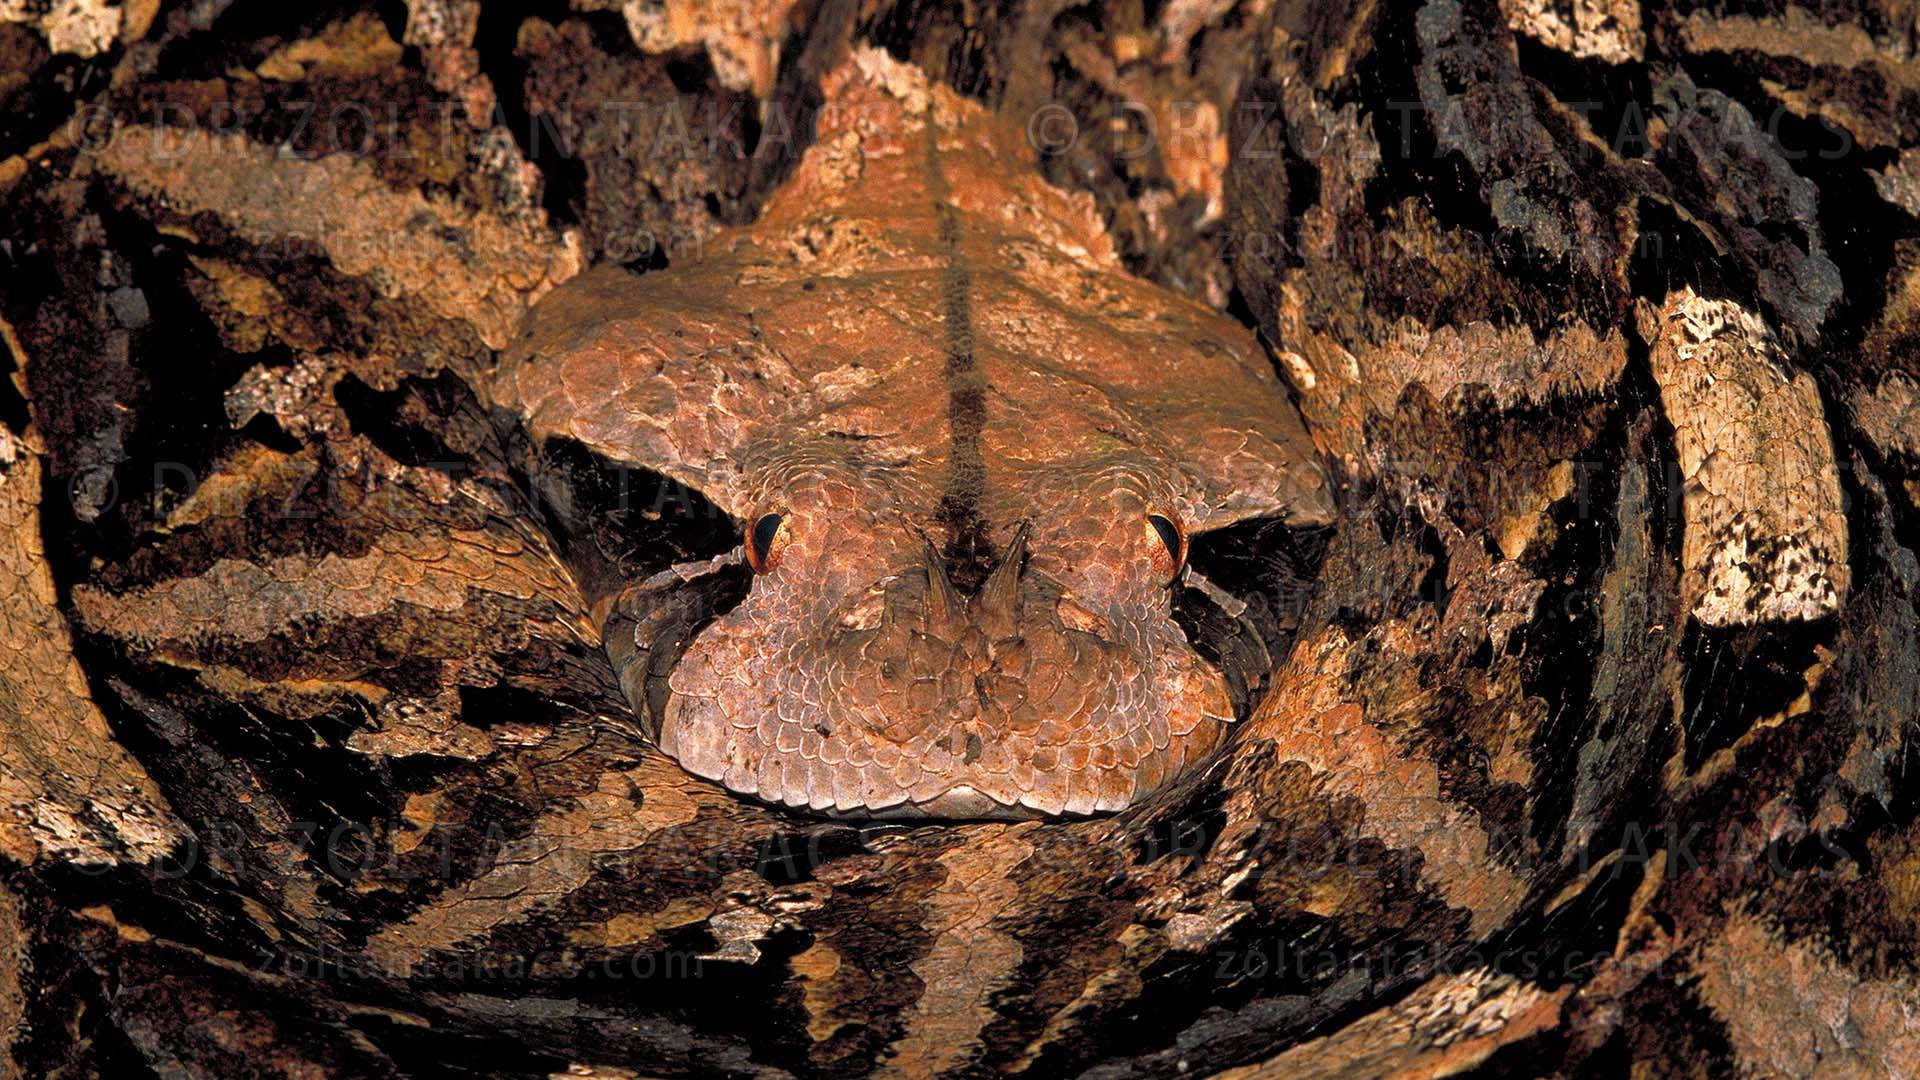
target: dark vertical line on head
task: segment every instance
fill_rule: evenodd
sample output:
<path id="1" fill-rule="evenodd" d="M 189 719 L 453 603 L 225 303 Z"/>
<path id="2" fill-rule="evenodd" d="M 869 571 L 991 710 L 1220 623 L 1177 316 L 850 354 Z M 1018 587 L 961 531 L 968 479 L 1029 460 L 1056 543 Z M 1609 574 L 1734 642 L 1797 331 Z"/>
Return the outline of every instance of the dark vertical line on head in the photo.
<path id="1" fill-rule="evenodd" d="M 971 312 L 971 272 L 962 251 L 960 218 L 950 202 L 951 193 L 938 157 L 938 127 L 930 108 L 926 116 L 926 167 L 938 228 L 938 241 L 943 260 L 942 281 L 944 375 L 948 392 L 947 412 L 951 445 L 946 482 L 937 513 L 948 534 L 943 556 L 950 578 L 958 589 L 970 595 L 978 590 L 992 567 L 992 552 L 981 507 L 986 485 L 986 471 L 982 451 L 986 380 L 977 363 Z"/>

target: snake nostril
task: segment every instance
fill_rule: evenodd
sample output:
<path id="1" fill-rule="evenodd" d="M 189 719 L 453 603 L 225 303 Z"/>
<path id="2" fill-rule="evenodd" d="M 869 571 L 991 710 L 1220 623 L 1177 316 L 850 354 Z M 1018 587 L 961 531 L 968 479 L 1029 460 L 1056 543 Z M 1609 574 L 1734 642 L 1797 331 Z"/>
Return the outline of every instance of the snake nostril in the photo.
<path id="1" fill-rule="evenodd" d="M 971 765 L 979 760 L 979 755 L 987 748 L 987 744 L 971 731 L 966 738 L 966 753 L 960 754 L 960 760 L 967 765 Z"/>

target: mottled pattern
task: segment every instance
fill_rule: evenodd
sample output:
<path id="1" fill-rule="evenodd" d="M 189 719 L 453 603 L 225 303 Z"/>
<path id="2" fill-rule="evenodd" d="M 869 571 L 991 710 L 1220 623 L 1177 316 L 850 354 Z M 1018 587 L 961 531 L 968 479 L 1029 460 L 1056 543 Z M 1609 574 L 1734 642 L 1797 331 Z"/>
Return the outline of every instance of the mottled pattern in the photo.
<path id="1" fill-rule="evenodd" d="M 43 495 L 37 431 L 22 439 L 0 427 L 0 735 L 0 854 L 25 865 L 44 855 L 80 865 L 102 866 L 122 857 L 155 858 L 181 840 L 182 826 L 141 764 L 120 747 L 91 695 L 83 668 L 73 654 L 69 627 L 56 607 L 56 588 L 45 561 L 39 509 Z"/>
<path id="2" fill-rule="evenodd" d="M 1675 436 L 1686 526 L 1682 556 L 1694 616 L 1704 625 L 1718 627 L 1767 620 L 1805 620 L 1830 616 L 1841 607 L 1850 579 L 1842 489 L 1817 385 L 1809 375 L 1789 373 L 1776 335 L 1757 317 L 1733 302 L 1704 299 L 1685 289 L 1669 297 L 1656 315 L 1650 304 L 1642 310 L 1643 336 L 1655 343 L 1648 358 Z"/>
<path id="3" fill-rule="evenodd" d="M 1727 13 L 1614 3 L 1163 5 L 802 5 L 767 103 L 725 92 L 696 53 L 643 54 L 609 15 L 438 0 L 399 7 L 128 6 L 125 45 L 76 68 L 31 24 L 0 24 L 8 267 L 0 359 L 0 1076 L 415 1077 L 1919 1076 L 1920 744 L 1920 220 L 1900 185 L 1920 160 L 1910 20 L 1863 2 Z M 734 554 L 772 462 L 805 454 L 878 520 L 916 513 L 957 592 L 984 587 L 1012 537 L 998 509 L 1014 448 L 1043 449 L 1062 483 L 1026 540 L 1038 560 L 1048 524 L 1100 522 L 1099 427 L 1160 491 L 1267 495 L 1261 451 L 1233 453 L 1265 393 L 1193 389 L 1211 424 L 1139 369 L 1230 374 L 1149 348 L 1127 310 L 1209 326 L 1116 273 L 1105 242 L 1032 176 L 1089 191 L 1128 265 L 1257 319 L 1343 489 L 1337 525 L 1304 537 L 1262 518 L 1200 537 L 1193 561 L 1240 598 L 1268 651 L 1223 649 L 1240 624 L 1191 588 L 1174 595 L 1180 624 L 1227 675 L 1245 717 L 1210 759 L 1115 815 L 911 826 L 790 814 L 691 774 L 649 742 L 683 657 L 750 594 L 799 583 L 813 526 L 794 514 L 780 564 L 760 578 Z M 1053 102 L 1077 116 L 1083 145 L 980 178 L 979 138 L 912 74 L 863 61 L 913 104 L 889 111 L 866 77 L 817 85 L 853 34 L 981 95 L 1012 135 Z M 492 347 L 573 263 L 628 263 L 642 228 L 675 235 L 669 271 L 583 280 L 574 327 L 665 362 L 495 369 Z M 1082 406 L 1004 392 L 1009 316 L 1022 322 L 1024 371 L 1051 372 Z M 1165 153 L 1117 153 L 1106 104 L 1155 116 Z M 927 622 L 926 544 L 900 542 L 899 613 Z M 955 211 L 943 222 L 919 182 L 931 106 Z M 891 534 L 824 508 L 833 543 L 867 559 Z M 371 147 L 328 145 L 326 118 L 378 105 Z M 727 504 L 685 499 L 619 464 L 655 463 Z M 806 198 L 766 203 L 810 144 Z M 780 131 L 817 89 L 836 116 Z M 100 141 L 118 115 L 157 156 Z M 1221 144 L 1212 182 L 1179 178 Z M 1228 217 L 1206 226 L 1202 198 L 1220 188 Z"/>
<path id="4" fill-rule="evenodd" d="M 770 802 L 840 813 L 992 817 L 1122 809 L 1216 745 L 1233 713 L 1224 677 L 1196 653 L 1170 615 L 1178 558 L 1148 520 L 1157 514 L 1188 534 L 1263 515 L 1324 522 L 1330 505 L 1312 447 L 1258 344 L 1235 322 L 1123 274 L 1091 213 L 998 153 L 979 110 L 871 52 L 846 69 L 817 145 L 757 226 L 731 237 L 706 261 L 643 277 L 597 271 L 564 286 L 535 311 L 528 335 L 504 364 L 493 393 L 540 441 L 560 436 L 694 485 L 749 529 L 767 514 L 781 515 L 775 542 L 745 601 L 697 635 L 672 674 L 658 741 L 689 770 Z"/>

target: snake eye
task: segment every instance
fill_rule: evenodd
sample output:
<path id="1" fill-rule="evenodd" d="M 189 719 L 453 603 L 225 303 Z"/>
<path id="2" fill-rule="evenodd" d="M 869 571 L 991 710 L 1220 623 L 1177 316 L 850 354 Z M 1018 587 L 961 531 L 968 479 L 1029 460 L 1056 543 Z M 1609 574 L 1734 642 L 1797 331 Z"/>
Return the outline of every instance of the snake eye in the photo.
<path id="1" fill-rule="evenodd" d="M 1147 529 L 1158 545 L 1153 556 L 1153 566 L 1165 579 L 1171 581 L 1184 564 L 1187 551 L 1187 540 L 1186 533 L 1177 522 L 1168 517 L 1157 514 L 1147 514 L 1146 519 Z"/>
<path id="2" fill-rule="evenodd" d="M 759 518 L 748 533 L 746 545 L 748 561 L 754 572 L 764 574 L 770 572 L 776 567 L 789 540 L 789 532 L 784 526 L 784 516 L 778 513 L 768 513 Z"/>

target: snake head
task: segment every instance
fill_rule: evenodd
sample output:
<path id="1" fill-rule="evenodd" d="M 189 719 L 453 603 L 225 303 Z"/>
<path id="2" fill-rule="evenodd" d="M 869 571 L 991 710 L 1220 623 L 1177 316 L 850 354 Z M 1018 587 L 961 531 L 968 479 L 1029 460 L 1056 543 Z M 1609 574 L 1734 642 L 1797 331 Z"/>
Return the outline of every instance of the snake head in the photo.
<path id="1" fill-rule="evenodd" d="M 699 632 L 670 677 L 659 745 L 691 772 L 767 802 L 841 815 L 883 817 L 1010 818 L 1092 813 L 1123 809 L 1214 747 L 1234 715 L 1225 680 L 1189 644 L 1171 616 L 1169 586 L 1185 553 L 1186 533 L 1172 511 L 1156 512 L 1134 491 L 1086 501 L 1050 521 L 1016 520 L 969 552 L 943 551 L 912 516 L 874 509 L 854 484 L 817 480 L 750 519 L 745 554 L 758 572 L 744 602 Z"/>

